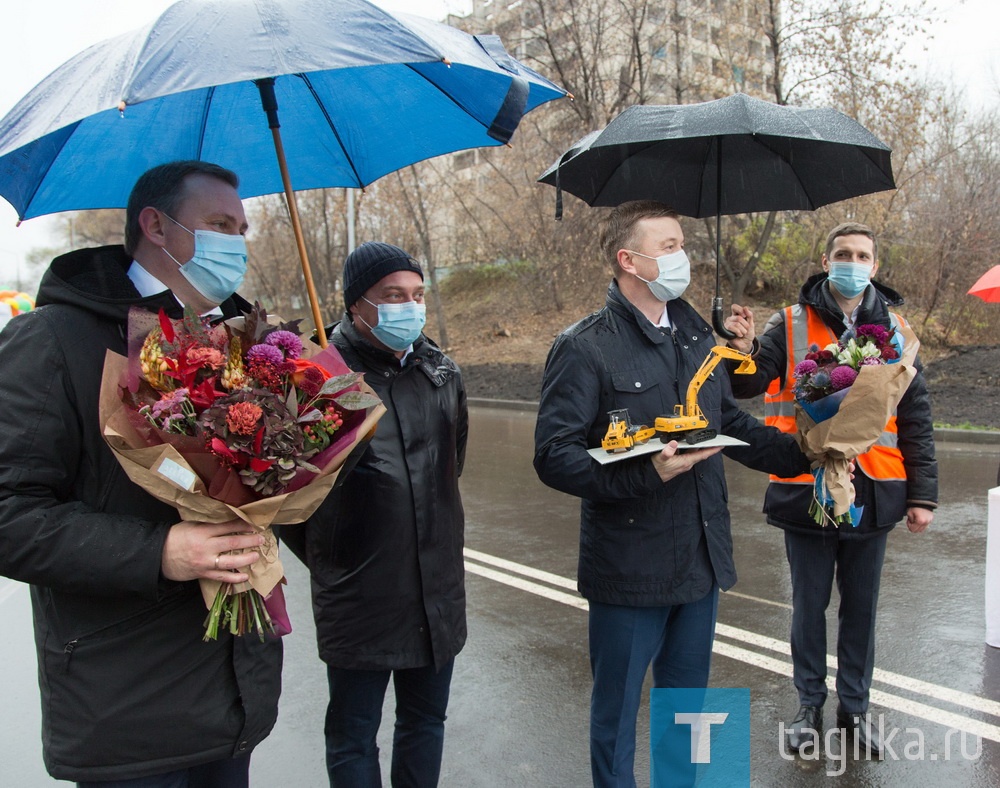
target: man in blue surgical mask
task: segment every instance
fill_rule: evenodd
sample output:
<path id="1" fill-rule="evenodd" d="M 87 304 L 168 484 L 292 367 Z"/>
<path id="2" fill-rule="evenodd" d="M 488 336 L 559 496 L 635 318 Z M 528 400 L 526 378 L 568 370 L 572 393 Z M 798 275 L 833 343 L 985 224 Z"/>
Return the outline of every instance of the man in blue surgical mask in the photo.
<path id="1" fill-rule="evenodd" d="M 247 224 L 234 172 L 203 161 L 177 161 L 158 166 L 141 175 L 130 194 L 125 219 L 125 244 L 75 250 L 53 260 L 39 287 L 36 309 L 12 321 L 0 334 L 0 402 L 0 574 L 31 584 L 43 712 L 44 761 L 51 776 L 89 786 L 247 786 L 250 752 L 270 731 L 276 719 L 283 648 L 278 638 L 233 637 L 221 629 L 217 640 L 202 643 L 201 630 L 206 611 L 198 580 L 242 583 L 263 539 L 237 521 L 215 524 L 180 521 L 176 509 L 155 499 L 128 479 L 100 435 L 98 401 L 106 350 L 127 354 L 127 320 L 131 307 L 180 318 L 185 304 L 200 313 L 234 316 L 250 305 L 234 293 L 245 273 Z"/>
<path id="2" fill-rule="evenodd" d="M 635 729 L 645 676 L 650 667 L 656 688 L 707 688 L 719 595 L 736 581 L 723 461 L 719 448 L 692 448 L 671 440 L 658 452 L 606 465 L 595 462 L 587 450 L 600 445 L 609 423 L 609 411 L 626 408 L 633 423 L 650 425 L 685 401 L 687 388 L 715 343 L 710 325 L 682 297 L 691 277 L 678 215 L 667 206 L 654 201 L 632 201 L 612 209 L 601 228 L 601 251 L 613 275 L 604 308 L 569 327 L 556 339 L 545 365 L 535 435 L 534 467 L 543 483 L 582 500 L 578 587 L 589 603 L 589 644 L 593 681 L 590 724 L 590 749 L 593 784 L 598 788 L 634 788 Z M 757 470 L 799 474 L 810 466 L 791 438 L 763 425 L 736 407 L 725 375 L 717 373 L 704 380 L 697 400 L 712 429 L 750 444 L 724 453 Z M 694 775 L 677 773 L 677 784 L 693 784 Z"/>
<path id="3" fill-rule="evenodd" d="M 315 620 L 320 656 L 327 665 L 330 695 L 325 725 L 327 766 L 331 786 L 382 786 L 377 738 L 388 681 L 394 681 L 395 719 L 391 760 L 391 784 L 396 787 L 431 788 L 437 784 L 441 765 L 445 720 L 454 660 L 466 640 L 463 550 L 464 515 L 457 482 L 464 462 L 468 424 L 466 396 L 460 369 L 422 332 L 425 323 L 424 284 L 421 266 L 405 250 L 387 243 L 366 242 L 348 255 L 342 271 L 346 317 L 334 327 L 329 338 L 351 368 L 363 373 L 388 410 L 345 484 L 336 488 L 304 528 L 293 526 L 282 530 L 282 538 L 311 570 Z"/>
<path id="4" fill-rule="evenodd" d="M 889 531 L 904 518 L 909 532 L 920 533 L 930 525 L 937 500 L 937 472 L 929 398 L 923 374 L 918 372 L 874 448 L 857 458 L 854 480 L 855 506 L 861 511 L 859 521 L 834 528 L 818 526 L 808 513 L 812 497 L 812 477 L 808 474 L 794 478 L 772 476 L 763 504 L 768 522 L 783 529 L 792 585 L 791 647 L 798 712 L 782 721 L 782 750 L 814 757 L 823 733 L 827 667 L 826 612 L 835 578 L 840 599 L 837 645 L 837 726 L 858 739 L 856 751 L 849 740 L 844 749 L 877 758 L 882 752 L 881 730 L 869 714 L 869 694 L 874 668 L 875 620 L 881 570 Z M 757 339 L 752 310 L 735 304 L 725 326 L 738 336 L 728 344 L 753 355 L 758 371 L 753 375 L 736 375 L 728 368 L 736 397 L 752 397 L 765 393 L 765 421 L 787 433 L 796 432 L 793 370 L 813 344 L 823 347 L 858 325 L 877 324 L 887 328 L 904 322 L 893 310 L 904 303 L 899 293 L 872 279 L 879 268 L 876 234 L 864 224 L 844 223 L 830 231 L 821 261 L 823 270 L 805 281 L 796 304 L 775 313 Z"/>

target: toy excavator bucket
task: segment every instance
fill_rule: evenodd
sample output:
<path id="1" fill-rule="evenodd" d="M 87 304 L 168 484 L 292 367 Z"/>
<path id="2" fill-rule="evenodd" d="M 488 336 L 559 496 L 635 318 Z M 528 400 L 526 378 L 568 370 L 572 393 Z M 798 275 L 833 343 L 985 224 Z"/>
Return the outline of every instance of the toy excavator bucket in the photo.
<path id="1" fill-rule="evenodd" d="M 738 367 L 734 370 L 735 374 L 754 374 L 756 371 L 756 365 L 752 358 L 746 355 L 742 360 Z"/>

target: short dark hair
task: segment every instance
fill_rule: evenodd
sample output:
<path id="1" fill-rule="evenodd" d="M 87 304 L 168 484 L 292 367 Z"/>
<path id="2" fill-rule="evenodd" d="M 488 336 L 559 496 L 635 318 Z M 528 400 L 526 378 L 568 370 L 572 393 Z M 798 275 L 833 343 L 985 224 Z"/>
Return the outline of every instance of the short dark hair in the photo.
<path id="1" fill-rule="evenodd" d="M 132 256 L 142 236 L 142 232 L 139 222 L 139 215 L 144 208 L 152 207 L 169 215 L 174 214 L 183 195 L 185 178 L 190 175 L 201 174 L 216 178 L 230 185 L 235 189 L 239 187 L 239 179 L 235 172 L 215 164 L 196 160 L 180 160 L 159 165 L 147 171 L 139 177 L 131 192 L 127 203 L 124 240 L 125 251 Z"/>
<path id="2" fill-rule="evenodd" d="M 614 208 L 606 218 L 600 232 L 599 243 L 606 260 L 611 264 L 613 272 L 618 270 L 617 253 L 620 249 L 633 247 L 635 243 L 636 225 L 641 220 L 649 218 L 668 218 L 679 219 L 679 214 L 670 206 L 654 200 L 638 200 L 624 203 Z"/>
<path id="3" fill-rule="evenodd" d="M 828 260 L 832 252 L 834 242 L 836 238 L 849 235 L 861 235 L 870 238 L 873 244 L 873 259 L 878 260 L 878 244 L 876 236 L 874 232 L 869 226 L 855 222 L 845 222 L 838 225 L 831 230 L 827 237 L 825 250 L 825 254 Z"/>

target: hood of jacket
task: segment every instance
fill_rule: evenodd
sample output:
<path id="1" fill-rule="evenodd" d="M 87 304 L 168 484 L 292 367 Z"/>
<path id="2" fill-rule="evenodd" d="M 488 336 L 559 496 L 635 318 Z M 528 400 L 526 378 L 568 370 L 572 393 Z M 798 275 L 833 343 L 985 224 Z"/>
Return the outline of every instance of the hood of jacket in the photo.
<path id="1" fill-rule="evenodd" d="M 803 285 L 799 294 L 798 303 L 815 308 L 827 322 L 842 323 L 845 317 L 839 305 L 830 290 L 827 273 L 821 272 L 810 276 Z M 870 287 L 866 288 L 860 306 L 859 315 L 887 315 L 888 309 L 904 305 L 904 299 L 898 292 L 879 282 L 872 280 Z"/>
<path id="2" fill-rule="evenodd" d="M 170 318 L 180 319 L 184 311 L 169 290 L 141 298 L 127 273 L 133 261 L 120 244 L 100 247 L 79 249 L 56 257 L 42 277 L 36 301 L 36 307 L 54 304 L 69 305 L 84 309 L 106 319 L 118 322 L 126 322 L 130 307 L 137 306 L 155 312 L 162 308 Z M 237 294 L 220 305 L 225 316 L 230 317 L 249 310 L 251 304 Z"/>

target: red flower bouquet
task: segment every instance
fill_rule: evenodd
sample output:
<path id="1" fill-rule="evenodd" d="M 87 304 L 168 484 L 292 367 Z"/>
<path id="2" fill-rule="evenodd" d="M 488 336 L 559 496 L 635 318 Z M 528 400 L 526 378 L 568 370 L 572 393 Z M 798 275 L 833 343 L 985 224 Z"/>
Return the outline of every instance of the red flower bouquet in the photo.
<path id="1" fill-rule="evenodd" d="M 101 420 L 106 440 L 131 479 L 157 498 L 176 507 L 182 519 L 201 522 L 224 522 L 239 518 L 266 537 L 258 561 L 246 570 L 251 580 L 243 586 L 201 580 L 208 608 L 205 639 L 215 638 L 220 625 L 235 634 L 275 632 L 269 607 L 284 615 L 280 585 L 283 574 L 271 525 L 300 523 L 310 516 L 329 492 L 351 450 L 369 434 L 385 408 L 359 375 L 349 370 L 333 346 L 322 350 L 301 340 L 298 324 L 269 320 L 263 308 L 256 304 L 248 315 L 213 327 L 189 310 L 180 322 L 133 308 L 129 316 L 129 358 L 108 353 L 101 390 Z"/>

